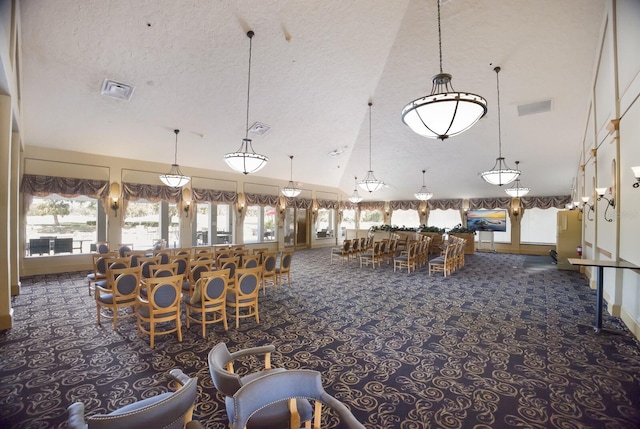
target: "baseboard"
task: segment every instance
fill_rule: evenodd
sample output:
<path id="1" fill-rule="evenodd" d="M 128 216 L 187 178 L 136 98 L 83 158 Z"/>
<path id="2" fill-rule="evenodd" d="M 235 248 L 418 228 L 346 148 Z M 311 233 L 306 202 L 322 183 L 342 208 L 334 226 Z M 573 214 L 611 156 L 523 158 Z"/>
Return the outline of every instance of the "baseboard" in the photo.
<path id="1" fill-rule="evenodd" d="M 630 314 L 622 307 L 620 313 L 620 318 L 627 327 L 635 337 L 636 339 L 640 340 L 640 323 Z"/>
<path id="2" fill-rule="evenodd" d="M 621 305 L 619 304 L 610 304 L 607 300 L 608 305 L 607 306 L 607 310 L 611 315 L 615 317 L 620 318 L 621 312 Z"/>
<path id="3" fill-rule="evenodd" d="M 16 283 L 18 284 L 12 285 L 11 286 L 11 296 L 15 296 L 20 295 L 21 291 L 21 282 Z"/>
<path id="4" fill-rule="evenodd" d="M 13 327 L 13 308 L 10 308 L 8 314 L 6 314 L 0 315 L 0 331 L 2 331 L 10 329 Z"/>

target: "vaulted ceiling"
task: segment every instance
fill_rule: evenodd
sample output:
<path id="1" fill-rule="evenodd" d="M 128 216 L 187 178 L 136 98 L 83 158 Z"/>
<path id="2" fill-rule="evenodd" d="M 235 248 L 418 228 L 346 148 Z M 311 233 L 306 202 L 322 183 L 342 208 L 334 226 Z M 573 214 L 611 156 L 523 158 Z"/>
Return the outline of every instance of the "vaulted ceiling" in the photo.
<path id="1" fill-rule="evenodd" d="M 222 156 L 239 148 L 245 129 L 249 41 L 245 32 L 254 30 L 249 125 L 259 121 L 272 127 L 265 135 L 251 135 L 256 152 L 269 156 L 269 164 L 255 176 L 288 181 L 290 155 L 294 155 L 293 176 L 297 182 L 337 187 L 351 195 L 355 176 L 363 178 L 369 165 L 369 136 L 373 171 L 389 185 L 376 193 L 363 195 L 366 200 L 410 200 L 421 185 L 423 168 L 427 170 L 426 185 L 436 198 L 505 197 L 504 189 L 486 184 L 478 174 L 492 167 L 498 154 L 497 88 L 494 67 L 500 65 L 500 94 L 503 154 L 512 168 L 519 159 L 522 184 L 540 196 L 569 194 L 577 171 L 579 149 L 585 133 L 597 43 L 605 7 L 603 0 L 442 0 L 442 71 L 452 74 L 454 89 L 482 95 L 489 103 L 489 113 L 467 132 L 444 141 L 424 139 L 402 123 L 400 112 L 407 103 L 431 92 L 431 77 L 439 72 L 437 0 L 320 0 L 316 1 L 270 0 L 251 1 L 205 0 L 23 0 L 21 4 L 23 136 L 24 144 L 172 164 L 175 128 L 180 128 L 178 162 L 186 173 L 190 166 L 228 172 Z M 100 95 L 105 77 L 136 87 L 129 102 Z M 550 99 L 551 111 L 520 116 L 517 107 Z M 367 102 L 373 101 L 371 137 Z"/>

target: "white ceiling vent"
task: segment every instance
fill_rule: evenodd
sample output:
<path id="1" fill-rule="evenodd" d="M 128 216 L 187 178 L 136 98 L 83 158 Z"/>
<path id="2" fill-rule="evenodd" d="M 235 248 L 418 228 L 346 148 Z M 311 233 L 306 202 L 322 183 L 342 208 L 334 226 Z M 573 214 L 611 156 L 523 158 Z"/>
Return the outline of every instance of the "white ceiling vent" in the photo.
<path id="1" fill-rule="evenodd" d="M 248 132 L 254 134 L 260 135 L 264 135 L 267 131 L 269 131 L 270 127 L 269 125 L 257 122 L 256 122 L 249 128 Z"/>
<path id="2" fill-rule="evenodd" d="M 517 107 L 519 116 L 523 116 L 541 113 L 548 112 L 552 111 L 552 101 L 553 100 L 550 99 L 541 101 L 527 104 L 519 105 Z"/>
<path id="3" fill-rule="evenodd" d="M 105 79 L 103 82 L 101 90 L 101 95 L 109 96 L 109 97 L 130 101 L 132 95 L 134 90 L 133 86 L 111 80 Z"/>

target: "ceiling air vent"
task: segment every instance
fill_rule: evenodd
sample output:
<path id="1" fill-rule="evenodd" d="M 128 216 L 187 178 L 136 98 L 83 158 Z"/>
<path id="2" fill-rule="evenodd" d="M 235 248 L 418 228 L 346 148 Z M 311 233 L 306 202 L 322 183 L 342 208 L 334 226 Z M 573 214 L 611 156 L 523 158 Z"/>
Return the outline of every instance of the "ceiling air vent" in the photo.
<path id="1" fill-rule="evenodd" d="M 552 101 L 553 100 L 550 99 L 541 101 L 527 104 L 519 105 L 517 106 L 518 114 L 519 116 L 523 116 L 541 113 L 547 112 L 551 111 L 552 107 Z"/>
<path id="2" fill-rule="evenodd" d="M 105 79 L 103 82 L 101 90 L 101 95 L 109 96 L 109 97 L 130 101 L 134 88 L 133 86 L 111 80 Z"/>
<path id="3" fill-rule="evenodd" d="M 249 128 L 248 132 L 254 134 L 260 135 L 264 135 L 267 131 L 269 131 L 270 127 L 269 125 L 257 122 L 256 122 Z"/>

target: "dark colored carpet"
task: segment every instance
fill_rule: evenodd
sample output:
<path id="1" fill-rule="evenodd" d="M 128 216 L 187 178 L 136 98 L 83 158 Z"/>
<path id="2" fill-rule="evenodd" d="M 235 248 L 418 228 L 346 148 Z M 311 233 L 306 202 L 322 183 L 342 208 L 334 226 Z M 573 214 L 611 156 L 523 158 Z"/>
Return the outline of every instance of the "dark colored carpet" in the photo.
<path id="1" fill-rule="evenodd" d="M 195 416 L 209 428 L 227 428 L 227 419 L 223 404 L 211 382 L 206 361 L 208 350 L 219 341 L 226 341 L 231 350 L 272 343 L 277 347 L 274 365 L 322 371 L 326 391 L 343 401 L 367 428 L 640 428 L 640 346 L 616 318 L 604 316 L 605 327 L 621 331 L 621 335 L 594 334 L 590 327 L 594 319 L 595 292 L 588 288 L 587 280 L 576 272 L 556 270 L 548 258 L 488 253 L 467 256 L 467 266 L 449 278 L 428 277 L 425 267 L 415 273 L 393 272 L 392 267 L 358 269 L 355 264 L 329 265 L 329 248 L 295 252 L 292 268 L 293 286 L 269 292 L 260 302 L 261 324 L 245 318 L 239 329 L 210 328 L 206 341 L 199 336 L 199 327 L 184 328 L 182 344 L 172 335 L 158 338 L 155 351 L 148 348 L 148 337 L 137 337 L 134 319 L 124 320 L 116 333 L 109 323 L 97 326 L 94 301 L 88 296 L 83 273 L 43 276 L 23 280 L 23 294 L 14 298 L 15 328 L 0 335 L 0 428 L 66 428 L 66 406 L 77 400 L 84 401 L 88 414 L 111 411 L 124 405 L 169 390 L 165 373 L 176 366 L 199 378 L 200 387 Z"/>

